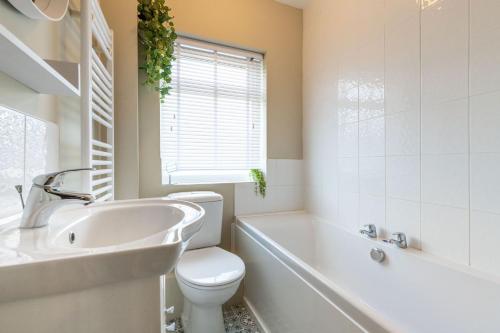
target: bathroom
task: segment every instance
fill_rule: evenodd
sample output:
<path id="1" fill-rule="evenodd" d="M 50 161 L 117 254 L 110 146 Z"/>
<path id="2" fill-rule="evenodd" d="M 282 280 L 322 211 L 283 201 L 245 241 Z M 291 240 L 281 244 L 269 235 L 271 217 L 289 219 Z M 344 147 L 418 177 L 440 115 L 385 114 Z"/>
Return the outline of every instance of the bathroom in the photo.
<path id="1" fill-rule="evenodd" d="M 500 0 L 0 0 L 0 333 L 128 333 L 173 332 L 194 333 L 330 333 L 383 332 L 406 333 L 487 333 L 500 331 L 500 139 Z"/>

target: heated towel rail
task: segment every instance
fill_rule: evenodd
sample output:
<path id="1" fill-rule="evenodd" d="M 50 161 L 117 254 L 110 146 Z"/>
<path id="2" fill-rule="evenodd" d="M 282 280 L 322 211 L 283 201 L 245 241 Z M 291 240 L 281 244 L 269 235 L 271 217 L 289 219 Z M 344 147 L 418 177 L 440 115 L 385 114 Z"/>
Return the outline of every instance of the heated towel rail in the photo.
<path id="1" fill-rule="evenodd" d="M 82 166 L 95 169 L 84 176 L 83 183 L 85 190 L 93 194 L 98 201 L 112 200 L 114 196 L 114 100 L 113 51 L 113 32 L 109 27 L 101 9 L 98 0 L 82 0 L 80 13 L 82 38 L 81 43 L 81 73 L 82 141 Z"/>

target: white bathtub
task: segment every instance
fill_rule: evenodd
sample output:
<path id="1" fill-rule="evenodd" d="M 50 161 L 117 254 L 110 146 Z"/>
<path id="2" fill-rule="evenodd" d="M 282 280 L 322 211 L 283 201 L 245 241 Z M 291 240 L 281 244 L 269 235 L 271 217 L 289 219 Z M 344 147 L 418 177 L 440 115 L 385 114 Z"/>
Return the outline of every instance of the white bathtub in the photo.
<path id="1" fill-rule="evenodd" d="M 370 332 L 469 333 L 500 333 L 500 279 L 477 272 L 465 266 L 457 265 L 434 258 L 415 250 L 402 250 L 379 241 L 373 241 L 349 232 L 302 212 L 284 213 L 238 217 L 234 232 L 235 248 L 246 264 L 245 300 L 268 332 L 277 333 Z M 372 261 L 368 253 L 374 246 L 384 250 L 387 258 L 382 264 Z"/>

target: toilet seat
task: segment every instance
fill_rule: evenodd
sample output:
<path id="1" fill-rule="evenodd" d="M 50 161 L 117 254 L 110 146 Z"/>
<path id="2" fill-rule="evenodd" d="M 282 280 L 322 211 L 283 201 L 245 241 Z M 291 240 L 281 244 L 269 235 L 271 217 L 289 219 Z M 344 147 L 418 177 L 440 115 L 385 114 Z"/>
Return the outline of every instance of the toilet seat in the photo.
<path id="1" fill-rule="evenodd" d="M 193 287 L 202 289 L 211 288 L 217 289 L 241 280 L 245 273 L 245 267 L 243 261 L 237 256 L 229 252 L 217 247 L 212 247 L 195 250 L 191 250 L 184 253 L 181 257 L 176 268 L 176 276 L 185 283 Z"/>

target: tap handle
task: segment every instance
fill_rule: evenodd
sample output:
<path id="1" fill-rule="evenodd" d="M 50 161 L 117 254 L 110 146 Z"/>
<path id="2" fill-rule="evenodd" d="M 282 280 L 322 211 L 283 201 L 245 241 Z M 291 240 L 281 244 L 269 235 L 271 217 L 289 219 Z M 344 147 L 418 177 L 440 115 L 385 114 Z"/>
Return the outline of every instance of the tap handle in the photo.
<path id="1" fill-rule="evenodd" d="M 40 175 L 34 178 L 33 180 L 33 184 L 39 186 L 50 186 L 55 182 L 57 178 L 67 173 L 73 172 L 86 171 L 92 171 L 95 169 L 93 168 L 78 168 L 76 169 L 69 169 L 52 173 Z"/>
<path id="2" fill-rule="evenodd" d="M 406 240 L 406 235 L 402 232 L 396 232 L 391 235 L 395 236 L 397 241 L 402 241 Z"/>
<path id="3" fill-rule="evenodd" d="M 375 238 L 377 237 L 377 233 L 376 226 L 373 224 L 366 224 L 360 229 L 360 233 L 364 235 L 366 235 L 371 238 Z"/>

